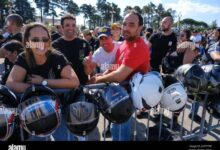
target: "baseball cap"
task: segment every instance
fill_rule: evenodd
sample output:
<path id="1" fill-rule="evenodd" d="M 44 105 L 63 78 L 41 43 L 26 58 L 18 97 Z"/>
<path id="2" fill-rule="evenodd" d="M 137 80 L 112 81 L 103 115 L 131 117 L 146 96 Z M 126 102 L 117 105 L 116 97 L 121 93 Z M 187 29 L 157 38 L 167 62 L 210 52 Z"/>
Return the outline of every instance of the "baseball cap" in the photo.
<path id="1" fill-rule="evenodd" d="M 90 31 L 89 29 L 85 29 L 83 32 L 83 34 L 87 35 L 92 33 Z"/>
<path id="2" fill-rule="evenodd" d="M 111 32 L 109 27 L 101 27 L 98 31 L 98 38 L 100 38 L 102 36 L 108 37 L 111 36 Z"/>

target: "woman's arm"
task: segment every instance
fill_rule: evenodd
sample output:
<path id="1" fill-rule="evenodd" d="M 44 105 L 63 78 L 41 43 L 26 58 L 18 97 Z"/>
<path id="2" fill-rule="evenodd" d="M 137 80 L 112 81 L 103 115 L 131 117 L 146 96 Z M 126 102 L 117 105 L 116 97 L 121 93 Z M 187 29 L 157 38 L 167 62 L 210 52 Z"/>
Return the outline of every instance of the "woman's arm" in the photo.
<path id="1" fill-rule="evenodd" d="M 30 85 L 31 84 L 24 83 L 24 80 L 27 73 L 27 71 L 23 68 L 17 65 L 14 65 L 10 73 L 6 82 L 6 86 L 7 86 L 12 90 L 17 93 L 20 93 L 25 91 Z"/>
<path id="2" fill-rule="evenodd" d="M 64 67 L 61 72 L 61 78 L 63 79 L 47 79 L 48 85 L 49 87 L 54 88 L 75 88 L 79 86 L 80 84 L 79 80 L 75 72 L 70 65 L 68 65 Z"/>

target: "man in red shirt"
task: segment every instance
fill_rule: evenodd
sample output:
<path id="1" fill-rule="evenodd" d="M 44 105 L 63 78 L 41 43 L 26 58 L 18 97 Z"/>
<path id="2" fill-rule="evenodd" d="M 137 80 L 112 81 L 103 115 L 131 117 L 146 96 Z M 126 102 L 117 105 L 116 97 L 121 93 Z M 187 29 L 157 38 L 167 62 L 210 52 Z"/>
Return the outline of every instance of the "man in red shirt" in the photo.
<path id="1" fill-rule="evenodd" d="M 129 80 L 134 73 L 140 72 L 145 73 L 148 71 L 149 67 L 149 49 L 145 42 L 144 41 L 140 36 L 143 26 L 143 19 L 140 14 L 134 11 L 130 11 L 125 17 L 123 21 L 122 29 L 122 33 L 124 37 L 125 41 L 122 44 L 116 54 L 115 64 L 116 65 L 110 68 L 114 68 L 114 69 L 104 73 L 104 74 L 100 76 L 100 75 L 92 77 L 90 81 L 91 83 L 110 82 L 121 82 L 127 80 Z M 131 140 L 131 119 L 128 120 L 128 121 L 124 123 L 119 125 L 115 124 L 113 124 L 112 131 L 112 135 L 113 141 L 126 141 Z M 121 135 L 118 134 L 121 133 Z"/>
<path id="2" fill-rule="evenodd" d="M 125 80 L 129 80 L 134 73 L 139 72 L 145 73 L 148 71 L 149 67 L 149 49 L 142 38 L 141 39 L 140 35 L 143 25 L 143 18 L 137 13 L 133 11 L 131 11 L 125 16 L 122 27 L 122 32 L 125 40 L 120 47 L 116 55 L 115 67 L 111 67 L 115 69 L 108 72 L 101 76 L 96 76 L 91 78 L 92 83 L 109 82 L 121 82 Z"/>

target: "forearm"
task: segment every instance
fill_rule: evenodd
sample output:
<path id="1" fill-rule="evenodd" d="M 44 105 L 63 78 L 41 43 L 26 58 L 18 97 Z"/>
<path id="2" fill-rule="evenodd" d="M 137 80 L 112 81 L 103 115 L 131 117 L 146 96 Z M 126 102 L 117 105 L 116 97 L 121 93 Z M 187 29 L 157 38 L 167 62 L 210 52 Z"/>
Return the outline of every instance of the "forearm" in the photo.
<path id="1" fill-rule="evenodd" d="M 220 54 L 216 52 L 214 52 L 210 54 L 212 59 L 215 61 L 220 62 Z"/>
<path id="2" fill-rule="evenodd" d="M 120 73 L 116 71 L 114 71 L 110 73 L 103 76 L 99 76 L 96 82 L 98 83 L 109 82 L 121 82 L 125 80 L 126 78 L 120 75 Z"/>
<path id="3" fill-rule="evenodd" d="M 79 85 L 80 84 L 78 79 L 47 79 L 48 83 L 48 86 L 51 88 L 66 88 L 70 89 L 78 87 Z"/>
<path id="4" fill-rule="evenodd" d="M 30 85 L 30 84 L 18 82 L 13 82 L 8 81 L 6 82 L 6 86 L 7 86 L 13 91 L 16 93 L 23 93 Z"/>

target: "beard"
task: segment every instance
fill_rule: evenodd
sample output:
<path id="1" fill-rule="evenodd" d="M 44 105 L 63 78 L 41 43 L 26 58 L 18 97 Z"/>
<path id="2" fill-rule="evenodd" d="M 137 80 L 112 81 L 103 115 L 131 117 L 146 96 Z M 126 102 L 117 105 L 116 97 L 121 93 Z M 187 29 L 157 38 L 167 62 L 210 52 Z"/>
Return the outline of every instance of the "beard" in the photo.
<path id="1" fill-rule="evenodd" d="M 130 32 L 126 31 L 124 33 L 123 31 L 124 38 L 125 40 L 130 41 L 134 41 L 137 37 L 137 35 L 132 35 Z M 136 30 L 136 32 L 137 32 L 137 31 Z"/>

